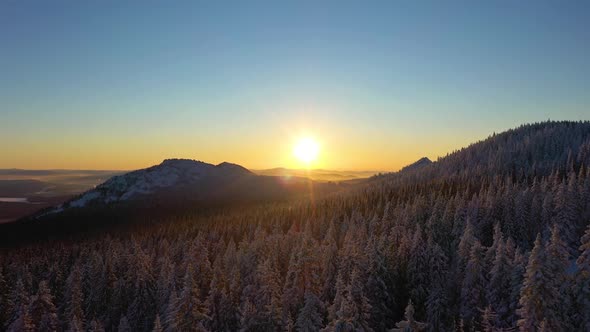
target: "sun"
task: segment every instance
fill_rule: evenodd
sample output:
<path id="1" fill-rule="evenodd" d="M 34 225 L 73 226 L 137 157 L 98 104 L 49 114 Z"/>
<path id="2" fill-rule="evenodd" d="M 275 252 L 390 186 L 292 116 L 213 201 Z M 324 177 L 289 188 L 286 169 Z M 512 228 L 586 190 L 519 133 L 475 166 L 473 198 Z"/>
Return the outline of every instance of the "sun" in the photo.
<path id="1" fill-rule="evenodd" d="M 308 165 L 317 159 L 319 152 L 319 144 L 312 138 L 307 137 L 299 140 L 296 144 L 293 150 L 293 153 L 296 158 L 302 162 Z"/>

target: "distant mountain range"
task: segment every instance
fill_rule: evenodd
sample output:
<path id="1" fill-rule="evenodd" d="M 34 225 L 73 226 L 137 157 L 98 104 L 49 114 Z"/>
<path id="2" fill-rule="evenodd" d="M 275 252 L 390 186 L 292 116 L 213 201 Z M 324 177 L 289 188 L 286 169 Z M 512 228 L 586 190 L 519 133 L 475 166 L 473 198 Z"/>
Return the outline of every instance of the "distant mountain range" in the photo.
<path id="1" fill-rule="evenodd" d="M 273 169 L 255 170 L 251 171 L 257 174 L 269 176 L 292 177 L 302 177 L 311 179 L 315 181 L 320 181 L 324 182 L 331 181 L 335 182 L 367 178 L 379 173 L 379 171 L 344 171 L 336 170 L 314 169 L 299 169 L 277 168 L 271 168 Z"/>

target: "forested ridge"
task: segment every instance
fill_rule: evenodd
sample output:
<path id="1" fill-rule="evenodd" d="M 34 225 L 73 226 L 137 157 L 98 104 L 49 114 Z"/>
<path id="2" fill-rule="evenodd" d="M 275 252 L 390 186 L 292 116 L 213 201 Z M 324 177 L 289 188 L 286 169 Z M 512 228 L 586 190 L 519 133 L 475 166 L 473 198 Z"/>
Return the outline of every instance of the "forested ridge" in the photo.
<path id="1" fill-rule="evenodd" d="M 461 149 L 423 167 L 374 177 L 362 187 L 324 197 L 277 204 L 262 204 L 238 211 L 227 209 L 214 214 L 167 218 L 138 227 L 111 230 L 3 249 L 0 255 L 0 326 L 10 331 L 389 331 L 590 331 L 590 122 L 548 122 L 521 126 Z"/>

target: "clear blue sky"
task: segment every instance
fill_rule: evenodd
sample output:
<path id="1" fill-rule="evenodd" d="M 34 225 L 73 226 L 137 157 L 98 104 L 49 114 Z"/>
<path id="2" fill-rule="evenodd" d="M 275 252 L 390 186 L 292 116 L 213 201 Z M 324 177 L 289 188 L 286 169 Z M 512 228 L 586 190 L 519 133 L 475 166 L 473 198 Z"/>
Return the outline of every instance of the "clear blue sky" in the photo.
<path id="1" fill-rule="evenodd" d="M 564 1 L 485 1 L 445 2 L 284 1 L 180 2 L 156 1 L 0 1 L 0 167 L 49 168 L 141 168 L 167 157 L 190 157 L 212 162 L 227 160 L 255 168 L 293 165 L 286 152 L 296 135 L 312 135 L 322 144 L 323 168 L 395 169 L 424 155 L 433 158 L 499 131 L 527 122 L 551 119 L 590 119 L 590 2 Z"/>

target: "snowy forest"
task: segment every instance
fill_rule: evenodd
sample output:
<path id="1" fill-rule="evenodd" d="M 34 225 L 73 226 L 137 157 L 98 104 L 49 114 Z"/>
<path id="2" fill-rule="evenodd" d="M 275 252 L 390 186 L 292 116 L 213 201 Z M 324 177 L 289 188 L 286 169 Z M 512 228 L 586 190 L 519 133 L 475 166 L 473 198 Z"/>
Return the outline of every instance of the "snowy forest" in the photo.
<path id="1" fill-rule="evenodd" d="M 323 197 L 260 205 L 238 210 L 228 208 L 209 215 L 173 216 L 141 226 L 123 227 L 6 248 L 0 252 L 0 328 L 9 331 L 590 331 L 590 122 L 547 122 L 522 126 L 490 137 L 418 168 L 372 177 L 364 185 Z"/>

